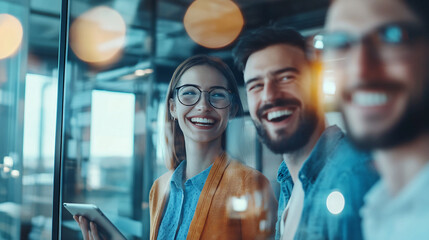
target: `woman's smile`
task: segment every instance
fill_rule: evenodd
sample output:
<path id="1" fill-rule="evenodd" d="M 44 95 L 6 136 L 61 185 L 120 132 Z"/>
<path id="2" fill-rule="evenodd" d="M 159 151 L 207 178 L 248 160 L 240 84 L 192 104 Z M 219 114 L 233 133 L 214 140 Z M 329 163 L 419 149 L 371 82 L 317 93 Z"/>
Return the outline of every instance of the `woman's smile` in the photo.
<path id="1" fill-rule="evenodd" d="M 212 117 L 208 116 L 193 116 L 187 118 L 194 126 L 200 129 L 209 129 L 213 128 L 218 121 L 218 120 Z"/>

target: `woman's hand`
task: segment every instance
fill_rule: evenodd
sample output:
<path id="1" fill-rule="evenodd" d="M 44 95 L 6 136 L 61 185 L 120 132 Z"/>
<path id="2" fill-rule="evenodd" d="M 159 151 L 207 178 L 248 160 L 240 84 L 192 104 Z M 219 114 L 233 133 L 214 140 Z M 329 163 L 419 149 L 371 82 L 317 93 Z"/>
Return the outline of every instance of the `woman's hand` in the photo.
<path id="1" fill-rule="evenodd" d="M 74 215 L 73 217 L 76 222 L 78 223 L 82 233 L 83 237 L 84 240 L 105 240 L 105 238 L 100 235 L 99 235 L 98 231 L 97 226 L 94 222 L 91 222 L 83 216 Z M 88 229 L 88 225 L 89 227 L 91 229 Z"/>

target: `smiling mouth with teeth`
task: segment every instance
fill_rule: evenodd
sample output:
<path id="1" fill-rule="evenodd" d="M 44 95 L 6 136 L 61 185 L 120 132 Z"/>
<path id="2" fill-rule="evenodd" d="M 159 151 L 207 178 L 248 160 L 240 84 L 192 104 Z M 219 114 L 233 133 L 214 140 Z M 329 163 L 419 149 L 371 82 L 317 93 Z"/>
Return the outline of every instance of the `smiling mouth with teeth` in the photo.
<path id="1" fill-rule="evenodd" d="M 194 117 L 190 119 L 191 122 L 196 125 L 203 126 L 210 126 L 214 125 L 215 121 L 214 119 L 206 118 L 204 118 Z"/>
<path id="2" fill-rule="evenodd" d="M 279 110 L 281 111 L 277 111 L 269 112 L 266 117 L 267 120 L 273 122 L 279 122 L 284 120 L 291 116 L 293 112 L 292 110 Z"/>
<path id="3" fill-rule="evenodd" d="M 388 102 L 389 98 L 387 93 L 383 92 L 357 91 L 351 95 L 351 102 L 356 105 L 364 107 L 373 107 L 382 106 L 386 104 Z"/>

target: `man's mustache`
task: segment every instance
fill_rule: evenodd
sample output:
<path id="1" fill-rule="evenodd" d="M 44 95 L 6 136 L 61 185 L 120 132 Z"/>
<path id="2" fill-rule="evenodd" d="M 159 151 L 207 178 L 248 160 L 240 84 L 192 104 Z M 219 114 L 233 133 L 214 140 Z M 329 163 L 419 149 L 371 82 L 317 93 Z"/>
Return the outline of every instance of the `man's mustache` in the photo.
<path id="1" fill-rule="evenodd" d="M 280 99 L 273 101 L 275 102 L 270 102 L 263 105 L 257 110 L 257 116 L 260 118 L 262 118 L 263 113 L 268 110 L 275 107 L 280 107 L 295 106 L 300 106 L 301 104 L 302 103 L 298 100 L 294 98 L 289 98 L 285 99 Z"/>

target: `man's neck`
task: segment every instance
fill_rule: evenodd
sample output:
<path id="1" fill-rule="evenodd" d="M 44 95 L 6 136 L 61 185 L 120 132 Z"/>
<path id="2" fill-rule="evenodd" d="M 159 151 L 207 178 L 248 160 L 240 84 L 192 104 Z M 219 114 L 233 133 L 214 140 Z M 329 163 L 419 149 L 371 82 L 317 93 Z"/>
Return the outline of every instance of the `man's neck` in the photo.
<path id="1" fill-rule="evenodd" d="M 395 148 L 379 150 L 374 151 L 374 157 L 378 170 L 385 181 L 387 185 L 388 189 L 392 196 L 396 195 L 410 183 L 419 172 L 429 161 L 429 134 L 423 134 L 411 141 L 396 147 Z"/>
<path id="2" fill-rule="evenodd" d="M 298 174 L 303 164 L 309 156 L 314 147 L 325 129 L 324 121 L 320 120 L 317 125 L 317 126 L 314 131 L 306 145 L 305 145 L 301 148 L 295 151 L 283 154 L 283 160 L 287 166 L 292 178 L 293 182 L 297 182 Z"/>

